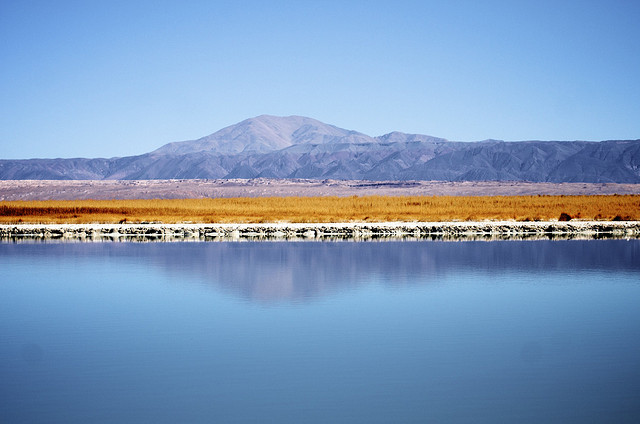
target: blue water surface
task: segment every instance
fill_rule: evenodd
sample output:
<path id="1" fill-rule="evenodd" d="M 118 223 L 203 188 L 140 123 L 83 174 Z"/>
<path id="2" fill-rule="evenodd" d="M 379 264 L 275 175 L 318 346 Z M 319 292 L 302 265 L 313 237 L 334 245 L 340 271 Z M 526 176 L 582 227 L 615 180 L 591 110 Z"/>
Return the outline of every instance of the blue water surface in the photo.
<path id="1" fill-rule="evenodd" d="M 415 242 L 370 242 L 0 243 L 0 423 L 231 423 L 256 422 L 293 423 L 428 423 L 640 423 L 640 240 L 591 240 L 587 241 Z"/>

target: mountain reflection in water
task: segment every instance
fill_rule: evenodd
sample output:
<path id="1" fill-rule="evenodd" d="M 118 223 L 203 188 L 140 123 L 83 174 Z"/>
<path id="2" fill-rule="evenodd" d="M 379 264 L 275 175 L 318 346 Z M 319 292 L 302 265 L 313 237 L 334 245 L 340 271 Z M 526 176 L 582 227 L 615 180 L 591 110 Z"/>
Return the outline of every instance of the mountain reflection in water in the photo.
<path id="1" fill-rule="evenodd" d="M 640 283 L 640 240 L 439 242 L 318 242 L 44 243 L 38 242 L 0 243 L 0 423 L 93 423 L 97 422 L 210 423 L 274 422 L 279 423 L 473 423 L 639 423 Z"/>
<path id="2" fill-rule="evenodd" d="M 544 241 L 447 242 L 425 241 L 402 242 L 251 242 L 151 243 L 68 243 L 50 248 L 52 243 L 21 243 L 0 245 L 3 255 L 19 255 L 27 250 L 35 251 L 43 261 L 69 254 L 80 256 L 99 256 L 132 261 L 169 274 L 173 281 L 196 282 L 227 292 L 246 300 L 264 303 L 310 300 L 371 283 L 398 286 L 413 284 L 437 284 L 440 278 L 469 269 L 487 274 L 518 271 L 527 272 L 561 272 L 569 270 L 593 270 L 640 271 L 640 241 L 586 240 Z"/>

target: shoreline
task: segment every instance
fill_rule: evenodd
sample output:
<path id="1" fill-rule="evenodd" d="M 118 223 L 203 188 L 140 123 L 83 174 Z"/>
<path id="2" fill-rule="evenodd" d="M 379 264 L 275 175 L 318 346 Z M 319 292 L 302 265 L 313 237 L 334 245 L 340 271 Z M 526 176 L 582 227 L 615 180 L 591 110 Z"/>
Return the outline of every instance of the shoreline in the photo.
<path id="1" fill-rule="evenodd" d="M 640 221 L 461 221 L 457 222 L 383 222 L 373 223 L 353 222 L 331 223 L 199 223 L 167 224 L 155 223 L 95 224 L 0 224 L 0 240 L 20 240 L 33 239 L 42 240 L 97 241 L 123 240 L 160 241 L 254 240 L 332 240 L 337 239 L 356 240 L 379 239 L 444 239 L 449 240 L 490 239 L 609 238 L 640 238 Z"/>

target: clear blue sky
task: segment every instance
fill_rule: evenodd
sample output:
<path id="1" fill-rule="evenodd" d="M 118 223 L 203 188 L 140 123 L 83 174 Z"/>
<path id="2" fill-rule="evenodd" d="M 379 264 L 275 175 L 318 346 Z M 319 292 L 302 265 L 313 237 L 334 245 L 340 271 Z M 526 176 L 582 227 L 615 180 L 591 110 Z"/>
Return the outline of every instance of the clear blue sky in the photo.
<path id="1" fill-rule="evenodd" d="M 263 114 L 309 116 L 331 124 L 376 136 L 395 130 L 439 136 L 452 140 L 471 141 L 486 139 L 596 140 L 640 138 L 640 1 L 388 1 L 64 1 L 0 0 L 0 158 L 63 157 L 106 157 L 142 154 L 168 142 L 199 138 L 247 118 Z"/>

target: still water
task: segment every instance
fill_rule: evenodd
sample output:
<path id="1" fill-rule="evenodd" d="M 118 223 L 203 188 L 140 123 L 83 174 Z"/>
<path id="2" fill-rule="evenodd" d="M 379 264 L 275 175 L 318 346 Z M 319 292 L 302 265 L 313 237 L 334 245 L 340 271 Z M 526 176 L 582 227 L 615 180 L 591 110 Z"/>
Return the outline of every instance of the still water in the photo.
<path id="1" fill-rule="evenodd" d="M 15 243 L 0 243 L 0 423 L 225 423 L 248 422 L 304 423 L 425 423 L 640 423 L 640 240 L 593 240 L 587 241 L 421 242 Z"/>

